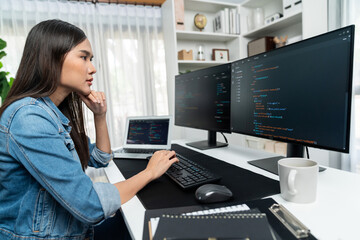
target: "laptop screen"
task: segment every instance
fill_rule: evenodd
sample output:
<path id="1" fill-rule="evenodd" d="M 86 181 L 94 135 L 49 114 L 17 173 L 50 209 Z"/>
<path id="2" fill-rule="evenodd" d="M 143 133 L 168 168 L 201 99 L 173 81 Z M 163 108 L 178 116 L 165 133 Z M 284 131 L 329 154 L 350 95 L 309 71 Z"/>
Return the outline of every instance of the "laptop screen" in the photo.
<path id="1" fill-rule="evenodd" d="M 134 144 L 155 145 L 167 145 L 168 139 L 169 123 L 169 119 L 134 119 L 129 121 L 129 126 L 126 143 L 129 144 Z"/>

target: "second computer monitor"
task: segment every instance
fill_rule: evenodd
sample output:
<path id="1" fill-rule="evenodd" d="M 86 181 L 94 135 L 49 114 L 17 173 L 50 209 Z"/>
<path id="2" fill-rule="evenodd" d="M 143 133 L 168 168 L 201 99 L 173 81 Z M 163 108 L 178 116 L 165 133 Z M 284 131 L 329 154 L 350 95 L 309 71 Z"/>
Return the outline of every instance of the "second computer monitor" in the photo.
<path id="1" fill-rule="evenodd" d="M 231 71 L 231 64 L 224 64 L 222 65 L 195 71 L 177 76 L 175 78 L 175 125 L 200 129 L 207 130 L 209 131 L 209 139 L 198 144 L 190 145 L 202 149 L 212 148 L 221 146 L 216 144 L 216 132 L 230 132 L 230 97 L 231 91 L 230 87 Z M 213 139 L 215 134 L 215 140 Z"/>
<path id="2" fill-rule="evenodd" d="M 249 135 L 278 140 L 294 144 L 344 152 L 349 152 L 350 117 L 352 80 L 352 67 L 354 32 L 354 25 L 305 40 L 267 53 L 261 54 L 241 60 L 232 63 L 232 76 L 231 119 L 232 131 Z"/>

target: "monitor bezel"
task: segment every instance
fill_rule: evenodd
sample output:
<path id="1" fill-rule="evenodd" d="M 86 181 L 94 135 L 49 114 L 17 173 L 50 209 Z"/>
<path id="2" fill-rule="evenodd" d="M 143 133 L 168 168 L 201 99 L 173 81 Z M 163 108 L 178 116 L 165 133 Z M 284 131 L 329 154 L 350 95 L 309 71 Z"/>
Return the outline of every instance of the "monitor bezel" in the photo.
<path id="1" fill-rule="evenodd" d="M 336 32 L 340 32 L 346 30 L 351 30 L 350 51 L 349 73 L 348 80 L 349 78 L 348 84 L 348 88 L 349 92 L 348 97 L 347 122 L 346 133 L 346 144 L 345 149 L 340 148 L 336 148 L 322 145 L 311 144 L 299 141 L 285 140 L 281 138 L 273 137 L 261 136 L 251 133 L 233 130 L 232 124 L 233 120 L 233 115 L 231 115 L 230 124 L 230 128 L 232 133 L 236 133 L 266 139 L 278 141 L 286 143 L 295 144 L 299 144 L 304 146 L 317 148 L 320 149 L 330 150 L 345 153 L 349 153 L 350 145 L 350 139 L 351 117 L 352 104 L 353 82 L 353 63 L 354 51 L 355 25 L 350 25 L 345 27 L 331 31 L 312 37 L 306 39 L 292 44 L 286 45 L 278 49 L 274 49 L 267 52 L 266 53 L 267 54 L 281 49 L 282 51 L 287 48 L 293 48 L 302 43 L 306 41 L 311 41 L 329 34 L 332 34 Z M 248 59 L 256 57 L 265 54 L 261 53 L 256 55 L 255 55 L 234 61 L 231 64 L 235 63 L 239 61 L 244 61 Z M 232 94 L 230 104 L 232 104 Z M 233 109 L 231 105 L 231 112 L 233 112 Z"/>

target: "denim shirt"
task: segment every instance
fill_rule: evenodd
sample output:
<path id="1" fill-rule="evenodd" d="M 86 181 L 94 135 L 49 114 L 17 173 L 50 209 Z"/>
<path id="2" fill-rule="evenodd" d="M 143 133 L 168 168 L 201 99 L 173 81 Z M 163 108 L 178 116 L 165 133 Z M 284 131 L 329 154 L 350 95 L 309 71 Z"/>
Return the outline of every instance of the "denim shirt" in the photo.
<path id="1" fill-rule="evenodd" d="M 70 136 L 71 127 L 68 120 L 48 97 L 37 99 L 28 97 L 16 101 L 6 108 L 0 119 L 0 239 L 93 239 L 93 225 L 97 224 L 115 213 L 121 204 L 119 193 L 115 186 L 109 183 L 93 183 L 83 171 L 73 142 Z M 90 157 L 89 166 L 98 167 L 106 166 L 113 156 L 102 151 L 89 141 Z"/>

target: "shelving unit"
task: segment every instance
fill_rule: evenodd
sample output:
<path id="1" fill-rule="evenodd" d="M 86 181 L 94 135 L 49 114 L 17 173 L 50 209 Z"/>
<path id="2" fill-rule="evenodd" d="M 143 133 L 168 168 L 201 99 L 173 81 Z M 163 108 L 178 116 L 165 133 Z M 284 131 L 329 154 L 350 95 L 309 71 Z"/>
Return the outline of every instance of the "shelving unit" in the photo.
<path id="1" fill-rule="evenodd" d="M 167 68 L 169 78 L 172 78 L 180 72 L 191 71 L 202 68 L 225 63 L 212 61 L 212 49 L 229 49 L 229 61 L 233 61 L 247 57 L 247 45 L 249 41 L 265 36 L 283 36 L 287 35 L 290 38 L 297 36 L 302 36 L 302 12 L 297 12 L 281 18 L 270 24 L 248 31 L 247 22 L 252 11 L 257 8 L 263 8 L 264 16 L 266 17 L 277 12 L 283 13 L 282 0 L 248 0 L 240 4 L 234 4 L 222 2 L 216 2 L 204 0 L 184 0 L 184 26 L 185 30 L 177 30 L 175 24 L 175 7 L 174 0 L 168 0 L 162 5 L 163 15 L 163 25 L 165 34 L 166 52 L 166 57 L 167 65 L 172 65 Z M 217 13 L 225 8 L 236 9 L 240 13 L 241 19 L 241 35 L 214 33 L 212 23 Z M 203 13 L 207 18 L 207 25 L 204 30 L 200 31 L 195 27 L 193 22 L 194 16 L 198 13 Z M 177 52 L 181 50 L 193 50 L 193 61 L 178 60 Z M 200 43 L 205 47 L 205 61 L 197 61 L 197 48 Z"/>
<path id="2" fill-rule="evenodd" d="M 240 35 L 234 35 L 218 33 L 208 32 L 199 32 L 189 31 L 185 31 L 177 30 L 176 33 L 177 39 L 178 41 L 183 40 L 203 41 L 218 42 L 226 42 L 238 39 Z"/>
<path id="3" fill-rule="evenodd" d="M 163 25 L 165 48 L 166 67 L 168 87 L 169 113 L 174 114 L 174 82 L 175 76 L 181 73 L 214 66 L 226 63 L 212 60 L 212 49 L 228 49 L 230 62 L 241 58 L 240 51 L 240 35 L 216 33 L 213 30 L 213 20 L 218 12 L 226 8 L 239 10 L 239 4 L 224 3 L 220 1 L 216 2 L 204 0 L 184 0 L 184 22 L 185 30 L 177 30 L 175 22 L 175 7 L 174 0 L 167 0 L 162 6 Z M 194 17 L 198 13 L 204 14 L 207 19 L 207 26 L 201 31 L 196 28 L 193 23 Z M 193 60 L 178 60 L 178 51 L 185 49 L 186 51 L 193 50 Z M 201 61 L 197 60 L 197 45 L 202 44 L 205 48 L 205 61 Z M 179 136 L 175 127 L 174 129 L 174 135 Z"/>
<path id="4" fill-rule="evenodd" d="M 248 0 L 240 5 L 240 10 L 242 25 L 241 24 L 242 29 L 241 44 L 240 48 L 241 54 L 241 58 L 247 57 L 247 46 L 248 42 L 266 36 L 279 37 L 284 36 L 282 37 L 288 36 L 289 40 L 294 37 L 302 39 L 303 34 L 303 11 L 294 11 L 288 14 L 284 14 L 283 9 L 283 0 Z M 256 8 L 261 8 L 264 14 L 264 18 L 272 15 L 275 13 L 280 13 L 284 15 L 282 17 L 269 24 L 260 27 L 256 29 L 248 29 L 249 27 L 248 21 L 249 21 L 253 13 Z"/>
<path id="5" fill-rule="evenodd" d="M 299 12 L 291 15 L 287 17 L 283 17 L 270 24 L 269 24 L 258 29 L 253 30 L 242 35 L 244 36 L 242 37 L 251 38 L 262 36 L 265 36 L 281 30 L 290 26 L 295 25 L 301 23 L 302 19 L 302 14 L 303 13 Z"/>
<path id="6" fill-rule="evenodd" d="M 169 54 L 166 49 L 167 59 L 167 64 L 173 65 L 167 69 L 168 73 L 172 78 L 180 72 L 192 71 L 202 68 L 219 65 L 225 63 L 223 62 L 212 61 L 212 49 L 228 49 L 230 61 L 237 60 L 240 56 L 239 48 L 240 44 L 240 35 L 217 33 L 213 32 L 213 21 L 217 13 L 225 8 L 233 9 L 234 8 L 238 10 L 239 5 L 221 2 L 212 2 L 204 0 L 184 0 L 184 22 L 185 30 L 177 30 L 175 24 L 175 17 L 174 0 L 167 0 L 162 6 L 164 18 L 164 22 L 163 26 L 167 29 L 165 36 L 166 48 L 173 52 Z M 207 25 L 202 31 L 198 30 L 194 25 L 193 21 L 194 17 L 197 13 L 201 13 L 205 15 L 207 19 Z M 185 51 L 193 50 L 193 60 L 191 61 L 177 60 L 177 52 L 184 49 Z M 205 47 L 205 61 L 197 61 L 197 48 L 200 43 Z M 173 24 L 169 24 L 169 22 L 173 22 Z M 169 73 L 169 69 L 172 71 Z"/>

